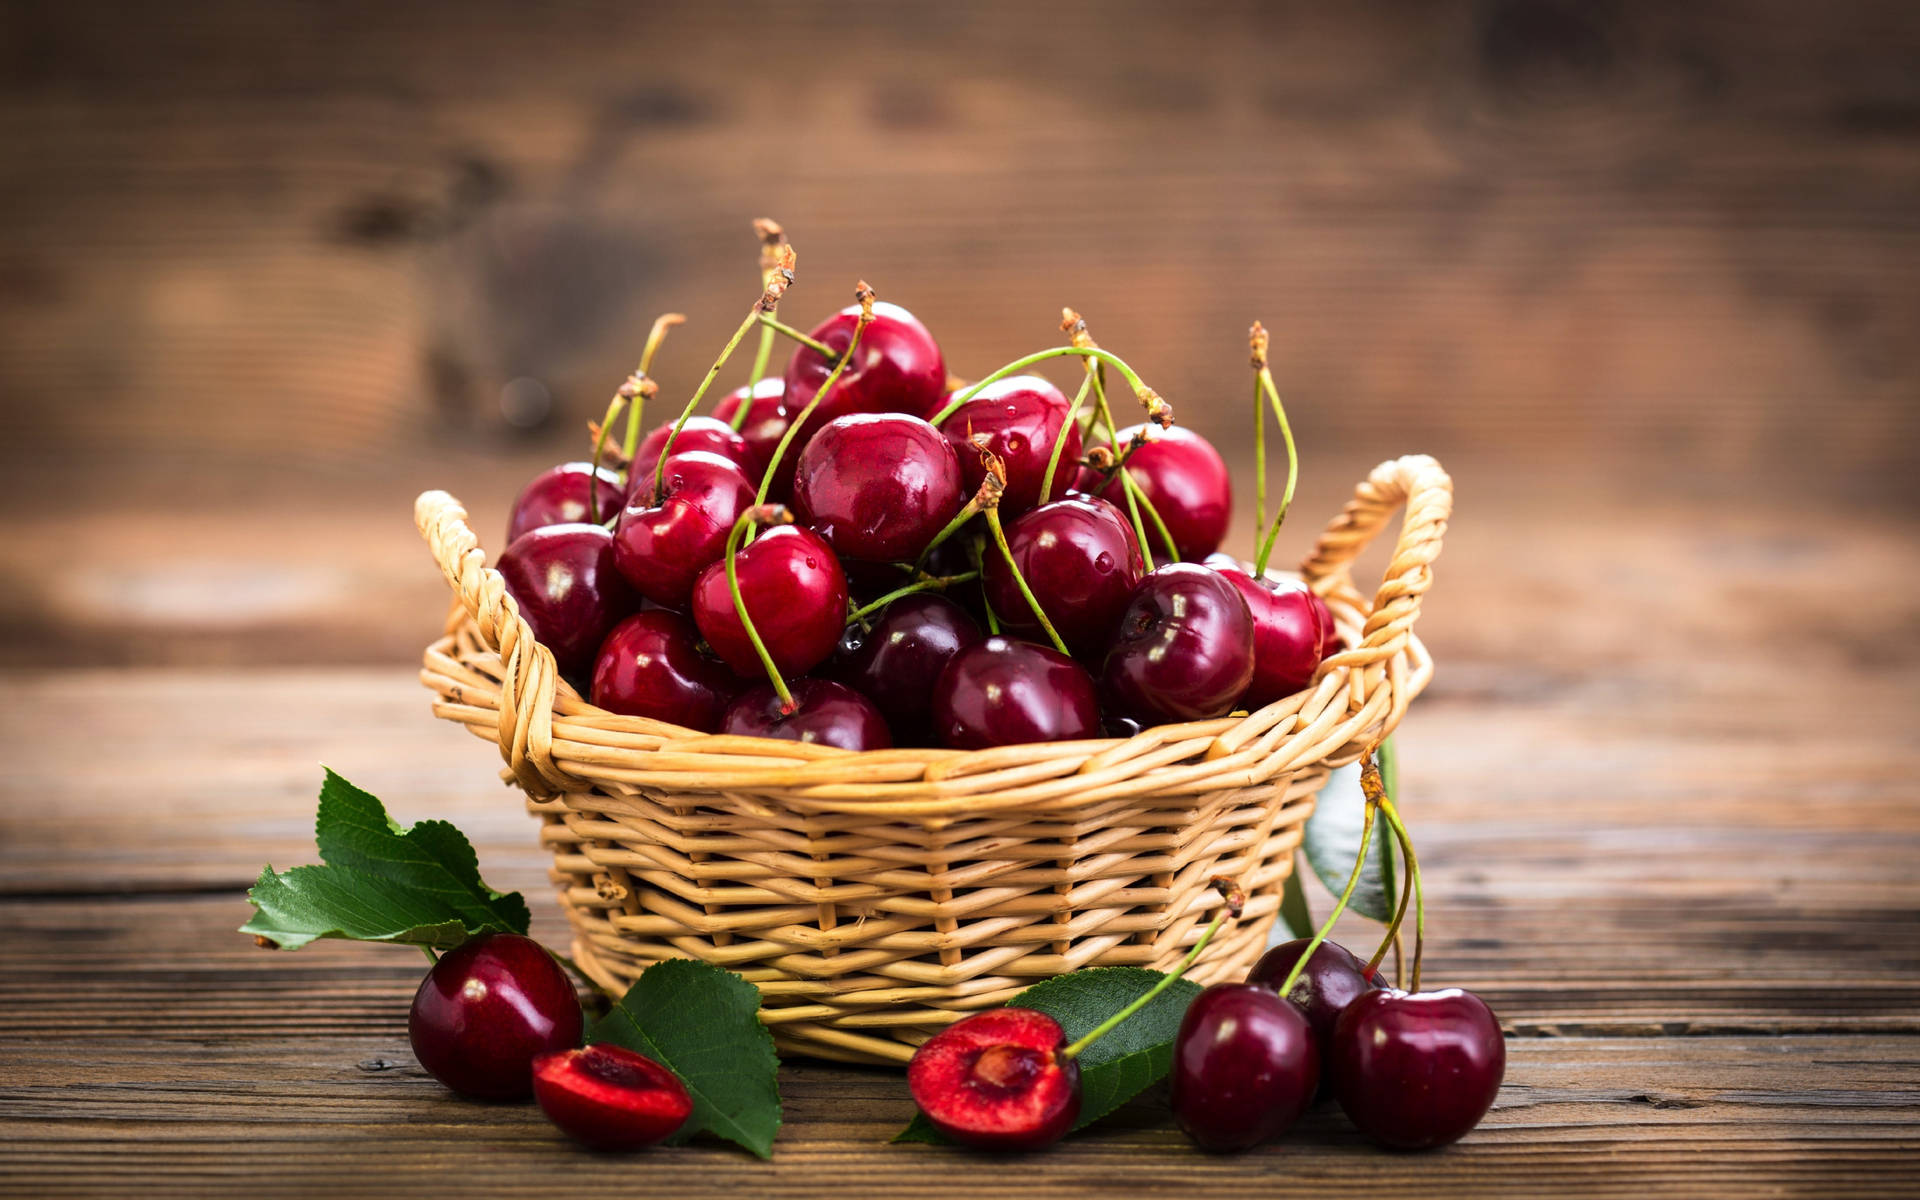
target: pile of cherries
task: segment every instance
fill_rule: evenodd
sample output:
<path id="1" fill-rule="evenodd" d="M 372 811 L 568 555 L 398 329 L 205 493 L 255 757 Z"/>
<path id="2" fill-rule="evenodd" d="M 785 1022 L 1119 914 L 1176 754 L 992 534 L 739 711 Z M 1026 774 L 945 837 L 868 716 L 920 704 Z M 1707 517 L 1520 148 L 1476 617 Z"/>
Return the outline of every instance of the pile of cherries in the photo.
<path id="1" fill-rule="evenodd" d="M 1338 641 L 1326 604 L 1299 584 L 1274 581 L 1217 551 L 1231 518 L 1232 484 L 1220 454 L 1152 395 L 1149 422 L 1117 429 L 1103 392 L 1108 356 L 1080 332 L 1074 346 L 1030 356 L 967 387 L 949 379 L 941 348 L 914 314 L 870 294 L 804 334 L 779 323 L 768 300 L 785 288 L 777 268 L 747 325 L 763 327 L 762 364 L 776 330 L 800 342 L 781 377 L 755 378 L 696 415 L 705 386 L 679 417 L 639 436 L 641 405 L 654 386 L 642 370 L 627 382 L 599 436 L 625 407 L 631 451 L 624 468 L 571 461 L 536 476 L 516 500 L 498 567 L 519 609 L 564 676 L 602 708 L 707 732 L 786 738 L 861 750 L 900 746 L 986 747 L 1129 734 L 1152 724 L 1208 718 L 1265 705 L 1305 687 Z M 1069 397 L 1021 364 L 1075 355 L 1099 401 Z"/>

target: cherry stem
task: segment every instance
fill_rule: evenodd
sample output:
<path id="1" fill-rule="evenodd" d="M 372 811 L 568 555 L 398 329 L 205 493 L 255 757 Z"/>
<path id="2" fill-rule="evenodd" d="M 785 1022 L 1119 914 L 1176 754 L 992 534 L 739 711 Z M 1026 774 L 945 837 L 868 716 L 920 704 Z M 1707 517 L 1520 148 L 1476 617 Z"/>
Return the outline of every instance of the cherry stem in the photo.
<path id="1" fill-rule="evenodd" d="M 970 520 L 982 510 L 982 493 L 976 493 L 956 514 L 928 543 L 916 560 L 915 568 L 918 569 L 938 547 L 964 527 Z"/>
<path id="2" fill-rule="evenodd" d="M 670 329 L 685 322 L 685 315 L 678 313 L 665 313 L 655 319 L 644 346 L 639 366 L 626 385 L 637 393 L 629 411 L 623 446 L 629 473 L 633 468 L 632 461 L 636 453 L 640 436 L 645 399 L 652 389 L 649 374 L 654 357 Z"/>
<path id="3" fill-rule="evenodd" d="M 430 964 L 438 965 L 439 957 L 435 950 L 431 946 L 422 944 L 420 947 Z"/>
<path id="4" fill-rule="evenodd" d="M 1298 474 L 1298 462 L 1297 449 L 1283 405 L 1269 368 L 1263 365 L 1259 372 L 1259 384 L 1271 403 L 1284 438 L 1288 456 L 1288 475 L 1286 485 L 1270 528 L 1267 533 L 1254 566 L 1256 579 L 1263 576 L 1275 541 L 1289 509 L 1295 490 Z"/>
<path id="5" fill-rule="evenodd" d="M 1379 805 L 1381 812 L 1399 841 L 1411 879 L 1415 902 L 1415 939 L 1411 971 L 1411 991 L 1420 991 L 1421 968 L 1424 945 L 1424 926 L 1425 922 L 1424 903 L 1419 867 L 1411 838 L 1391 799 L 1383 797 Z"/>
<path id="6" fill-rule="evenodd" d="M 979 578 L 978 571 L 946 576 L 926 576 L 884 595 L 878 599 L 851 612 L 846 622 L 849 626 L 884 608 L 896 600 L 921 592 L 941 590 L 956 584 L 970 581 Z"/>
<path id="7" fill-rule="evenodd" d="M 623 394 L 616 394 L 610 402 L 603 419 L 596 433 L 591 456 L 588 492 L 588 514 L 590 523 L 599 524 L 601 520 L 598 509 L 598 495 L 599 487 L 598 474 L 610 425 L 617 415 L 621 405 L 628 402 Z"/>
<path id="8" fill-rule="evenodd" d="M 1093 372 L 1087 372 L 1073 400 L 1054 443 L 1038 496 L 1038 503 L 1046 503 L 1050 497 L 1057 469 L 1063 455 L 1068 432 L 1076 426 L 1078 414 L 1096 377 Z"/>
<path id="9" fill-rule="evenodd" d="M 789 423 L 774 451 L 761 481 L 756 498 L 756 504 L 764 504 L 783 458 L 799 430 L 813 413 L 850 363 L 866 329 L 872 321 L 872 302 L 874 294 L 865 282 L 861 281 L 855 290 L 863 308 L 847 347 L 814 395 L 805 406 Z"/>
<path id="10" fill-rule="evenodd" d="M 1372 830 L 1376 812 L 1382 802 L 1376 794 L 1369 793 L 1365 807 L 1359 853 L 1344 889 L 1333 909 L 1299 957 L 1277 991 L 1282 998 L 1287 997 L 1311 958 L 1333 929 L 1335 923 L 1347 906 L 1360 879 L 1371 843 Z M 1371 764 L 1371 760 L 1363 769 L 1363 789 L 1367 769 Z"/>
<path id="11" fill-rule="evenodd" d="M 763 218 L 754 220 L 753 226 L 762 243 L 760 265 L 763 289 L 780 285 L 784 271 L 790 271 L 794 262 L 784 231 L 777 222 Z M 757 387 L 764 376 L 770 357 L 775 335 L 772 329 L 763 327 L 755 359 L 746 388 L 745 400 L 737 409 L 729 423 L 734 432 L 740 432 L 748 418 Z M 760 305 L 764 315 L 771 316 L 776 309 L 779 296 L 774 295 L 774 306 Z"/>
<path id="12" fill-rule="evenodd" d="M 779 505 L 755 505 L 737 519 L 729 534 L 723 559 L 731 598 L 744 630 L 761 661 L 771 683 L 782 702 L 782 713 L 791 713 L 795 706 L 792 694 L 764 644 L 747 609 L 737 576 L 737 554 L 742 537 L 760 520 L 789 525 L 793 519 L 790 511 Z"/>
<path id="13" fill-rule="evenodd" d="M 659 490 L 663 479 L 665 462 L 681 429 L 698 408 L 705 395 L 748 330 L 752 328 L 761 315 L 761 307 L 757 303 L 730 338 L 675 422 L 662 447 L 660 456 L 655 465 L 655 491 Z"/>
<path id="14" fill-rule="evenodd" d="M 1074 1059 L 1100 1038 L 1146 1006 L 1186 973 L 1225 922 L 1239 916 L 1244 909 L 1245 895 L 1233 882 L 1223 877 L 1215 877 L 1212 882 L 1225 900 L 1226 909 L 1213 919 L 1181 963 L 1171 972 L 1165 974 L 1147 991 L 1058 1053 L 1057 1057 L 1062 1061 Z"/>
<path id="15" fill-rule="evenodd" d="M 1010 551 L 999 516 L 997 507 L 988 507 L 985 511 L 992 535 L 1020 591 L 1056 649 L 1063 655 L 1070 654 L 1063 641 L 1024 578 Z"/>
<path id="16" fill-rule="evenodd" d="M 758 385 L 764 377 L 771 353 L 774 337 L 772 329 L 762 329 L 762 335 L 746 388 L 744 401 L 738 406 L 730 422 L 730 426 L 736 433 L 742 429 L 748 418 Z"/>
<path id="17" fill-rule="evenodd" d="M 1389 948 L 1398 945 L 1401 927 L 1410 906 L 1412 881 L 1411 873 L 1407 872 L 1401 882 L 1400 894 L 1396 908 L 1380 944 L 1366 965 L 1366 974 L 1372 975 L 1382 963 Z M 1375 752 L 1382 797 L 1390 797 L 1397 792 L 1397 775 L 1393 740 L 1389 736 L 1379 744 Z M 1363 767 L 1362 785 L 1363 789 L 1368 785 Z M 1386 852 L 1390 856 L 1392 852 L 1389 847 Z M 1391 866 L 1390 857 L 1387 865 Z"/>
<path id="18" fill-rule="evenodd" d="M 1040 351 L 1002 366 L 957 394 L 929 422 L 938 427 L 987 385 L 1009 376 L 1017 374 L 1038 363 L 1060 357 L 1090 358 L 1111 364 L 1121 372 L 1135 392 L 1145 402 L 1147 397 L 1158 398 L 1156 393 L 1144 383 L 1129 365 L 1111 352 L 1094 346 L 1080 347 L 1068 345 Z"/>
<path id="19" fill-rule="evenodd" d="M 976 575 L 984 576 L 984 551 L 985 535 L 980 535 L 969 539 L 967 543 L 968 555 Z M 984 585 L 981 589 L 981 603 L 986 616 L 990 636 L 999 636 L 1002 632 L 1000 623 L 990 601 L 986 595 Z"/>
<path id="20" fill-rule="evenodd" d="M 1123 465 L 1118 473 L 1132 501 L 1136 503 L 1138 511 L 1134 514 L 1136 526 L 1139 526 L 1139 511 L 1143 511 L 1152 522 L 1167 549 L 1170 561 L 1179 562 L 1179 549 L 1172 534 L 1144 489 Z M 1143 529 L 1136 529 L 1141 540 L 1144 556 L 1148 540 Z"/>
<path id="21" fill-rule="evenodd" d="M 771 314 L 761 314 L 760 321 L 768 335 L 776 333 L 787 337 L 813 350 L 829 361 L 834 361 L 841 357 L 841 352 L 836 351 L 831 347 L 807 334 L 780 321 Z"/>

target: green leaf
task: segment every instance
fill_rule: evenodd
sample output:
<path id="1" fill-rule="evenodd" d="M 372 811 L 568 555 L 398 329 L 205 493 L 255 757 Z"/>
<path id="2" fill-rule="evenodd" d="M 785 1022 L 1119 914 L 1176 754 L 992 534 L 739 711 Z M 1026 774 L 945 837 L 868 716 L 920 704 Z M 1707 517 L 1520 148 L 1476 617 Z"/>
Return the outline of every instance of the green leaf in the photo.
<path id="1" fill-rule="evenodd" d="M 378 800 L 329 770 L 321 788 L 315 836 L 323 864 L 277 873 L 267 866 L 248 895 L 257 911 L 240 931 L 264 937 L 285 949 L 296 949 L 322 937 L 451 948 L 486 930 L 526 934 L 531 916 L 521 895 L 496 892 L 480 879 L 475 851 L 459 831 L 444 821 L 423 821 L 408 829 L 394 823 Z"/>
<path id="2" fill-rule="evenodd" d="M 678 1142 L 704 1131 L 732 1142 L 763 1158 L 769 1158 L 782 1117 L 777 1080 L 778 1061 L 772 1038 L 758 1018 L 759 990 L 740 976 L 702 961 L 668 958 L 646 969 L 615 1007 L 590 1030 L 588 1042 L 611 1042 L 643 1054 L 670 1068 L 686 1086 L 695 1106 L 687 1123 L 673 1140 Z"/>
<path id="3" fill-rule="evenodd" d="M 1168 1074 L 1172 1063 L 1173 1043 L 1186 1009 L 1201 989 L 1197 984 L 1183 978 L 1173 983 L 1149 1004 L 1095 1042 L 1080 1055 L 1082 1103 L 1075 1130 L 1104 1117 Z M 1062 975 L 1033 986 L 1009 1002 L 1010 1006 L 1033 1008 L 1051 1016 L 1060 1023 L 1068 1043 L 1078 1039 L 1152 987 L 1163 974 L 1143 968 L 1115 967 L 1084 970 Z M 893 1141 L 943 1144 L 946 1140 L 920 1112 Z"/>
<path id="4" fill-rule="evenodd" d="M 1316 807 L 1304 830 L 1302 849 L 1321 882 L 1337 897 L 1344 889 L 1359 851 L 1365 804 L 1359 781 L 1360 769 L 1357 764 L 1335 770 L 1320 795 Z M 1398 875 L 1394 859 L 1391 831 L 1384 820 L 1376 819 L 1363 872 L 1348 907 L 1373 921 L 1388 922 L 1397 901 Z M 1380 746 L 1379 761 L 1389 797 L 1397 800 L 1395 761 L 1390 737 Z"/>

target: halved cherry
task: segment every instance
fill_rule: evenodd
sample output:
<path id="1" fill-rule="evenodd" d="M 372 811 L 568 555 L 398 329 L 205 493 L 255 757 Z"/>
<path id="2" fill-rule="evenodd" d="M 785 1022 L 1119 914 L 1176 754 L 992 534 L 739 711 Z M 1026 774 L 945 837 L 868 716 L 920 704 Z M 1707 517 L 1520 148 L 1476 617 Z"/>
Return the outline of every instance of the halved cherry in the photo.
<path id="1" fill-rule="evenodd" d="M 540 1108 L 563 1132 L 590 1147 L 603 1150 L 632 1150 L 656 1144 L 676 1133 L 692 1114 L 692 1101 L 683 1083 L 674 1073 L 646 1056 L 616 1045 L 598 1044 L 542 1055 L 533 1063 L 533 1091 Z"/>
<path id="2" fill-rule="evenodd" d="M 1059 1053 L 1067 1046 L 1064 1031 L 1052 1017 L 1033 1009 L 1008 1007 L 973 1014 L 949 1026 L 919 1047 L 908 1068 L 908 1083 L 916 1104 L 941 1133 L 951 1140 L 968 1146 L 1005 1150 L 1037 1149 L 1059 1140 L 1072 1126 L 1080 1111 L 1079 1069 L 1076 1061 Z"/>

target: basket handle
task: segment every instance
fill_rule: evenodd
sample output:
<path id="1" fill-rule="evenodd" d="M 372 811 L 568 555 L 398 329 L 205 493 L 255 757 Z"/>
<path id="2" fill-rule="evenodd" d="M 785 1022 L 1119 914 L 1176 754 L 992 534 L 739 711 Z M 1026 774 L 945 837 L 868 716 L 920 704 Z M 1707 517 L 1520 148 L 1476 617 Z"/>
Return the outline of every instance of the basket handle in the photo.
<path id="1" fill-rule="evenodd" d="M 415 504 L 415 522 L 458 600 L 474 621 L 483 643 L 499 655 L 505 666 L 499 697 L 498 742 L 502 756 L 527 794 L 544 798 L 579 784 L 557 766 L 551 755 L 553 710 L 560 684 L 552 653 L 539 642 L 506 589 L 504 577 L 487 563 L 462 503 L 442 490 L 422 492 Z"/>
<path id="2" fill-rule="evenodd" d="M 1439 554 L 1452 509 L 1452 479 L 1434 458 L 1415 454 L 1382 463 L 1360 484 L 1340 515 L 1331 522 L 1301 565 L 1301 573 L 1315 593 L 1324 594 L 1348 576 L 1352 561 L 1380 531 L 1394 511 L 1404 505 L 1406 511 L 1394 553 L 1374 597 L 1360 645 L 1327 659 L 1330 664 L 1369 665 L 1388 659 L 1404 650 L 1424 594 L 1432 584 L 1432 564 Z"/>

